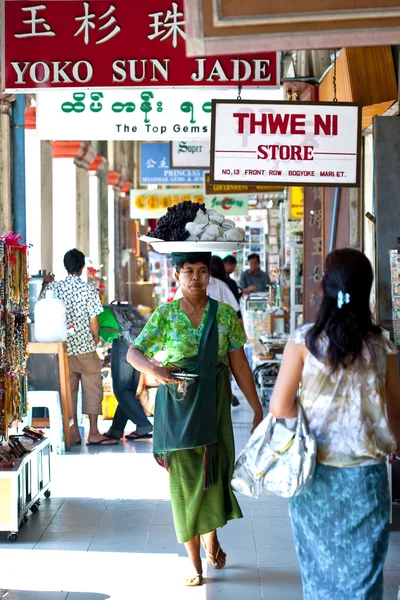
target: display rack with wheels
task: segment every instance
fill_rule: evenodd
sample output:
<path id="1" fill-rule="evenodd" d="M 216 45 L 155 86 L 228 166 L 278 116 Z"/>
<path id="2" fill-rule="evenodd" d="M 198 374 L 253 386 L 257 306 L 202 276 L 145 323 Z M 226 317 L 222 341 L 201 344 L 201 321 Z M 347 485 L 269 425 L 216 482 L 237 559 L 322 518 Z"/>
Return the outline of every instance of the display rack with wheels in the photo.
<path id="1" fill-rule="evenodd" d="M 42 439 L 34 444 L 31 450 L 20 459 L 16 460 L 12 468 L 0 468 L 0 531 L 9 533 L 8 539 L 13 542 L 17 541 L 19 529 L 28 521 L 29 510 L 34 515 L 39 509 L 42 495 L 49 499 L 51 493 L 50 488 L 51 477 L 50 464 L 50 440 Z"/>

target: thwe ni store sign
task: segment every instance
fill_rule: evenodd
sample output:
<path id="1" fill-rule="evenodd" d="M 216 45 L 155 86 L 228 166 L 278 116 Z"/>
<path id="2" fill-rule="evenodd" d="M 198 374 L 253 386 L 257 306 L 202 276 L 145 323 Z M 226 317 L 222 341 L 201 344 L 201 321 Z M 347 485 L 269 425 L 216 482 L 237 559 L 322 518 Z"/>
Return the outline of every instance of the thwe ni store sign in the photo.
<path id="1" fill-rule="evenodd" d="M 213 183 L 277 184 L 307 186 L 325 186 L 358 187 L 360 183 L 361 115 L 361 108 L 358 104 L 342 103 L 273 102 L 213 100 L 210 178 Z"/>
<path id="2" fill-rule="evenodd" d="M 86 1 L 44 0 L 40 2 L 29 0 L 3 0 L 3 30 L 5 37 L 2 71 L 4 89 L 11 91 L 26 91 L 47 88 L 87 88 L 169 86 L 193 86 L 197 87 L 237 85 L 239 81 L 248 86 L 279 86 L 279 57 L 276 52 L 262 52 L 255 55 L 186 58 L 186 26 L 183 0 L 149 0 L 145 2 L 122 0 L 90 0 Z"/>
<path id="3" fill-rule="evenodd" d="M 204 196 L 201 189 L 191 188 L 170 188 L 172 189 L 152 191 L 142 189 L 131 190 L 130 195 L 130 215 L 132 219 L 153 218 L 158 218 L 164 215 L 169 207 L 176 205 L 184 201 L 189 201 L 201 204 L 205 203 L 206 207 L 210 209 L 212 208 L 222 213 L 227 217 L 232 216 L 247 215 L 248 211 L 248 199 L 247 195 L 236 196 L 222 195 L 218 195 Z"/>
<path id="4" fill-rule="evenodd" d="M 212 103 L 212 98 L 231 99 L 237 98 L 237 89 L 169 89 L 157 88 L 152 85 L 145 89 L 86 91 L 88 90 L 40 92 L 36 94 L 37 102 L 37 135 L 42 140 L 74 140 L 78 139 L 97 140 L 138 140 L 142 141 L 201 140 L 210 140 Z M 283 92 L 280 88 L 266 89 L 250 88 L 245 95 L 250 99 L 263 100 L 267 96 L 272 100 L 281 100 Z"/>

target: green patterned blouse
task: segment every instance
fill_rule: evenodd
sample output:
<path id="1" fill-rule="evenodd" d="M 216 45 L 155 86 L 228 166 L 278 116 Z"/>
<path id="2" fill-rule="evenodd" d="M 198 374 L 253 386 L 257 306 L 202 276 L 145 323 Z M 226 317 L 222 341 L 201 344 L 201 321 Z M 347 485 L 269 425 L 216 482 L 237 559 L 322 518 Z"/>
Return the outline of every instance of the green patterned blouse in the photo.
<path id="1" fill-rule="evenodd" d="M 179 305 L 179 300 L 164 304 L 155 311 L 142 331 L 132 344 L 147 356 L 152 358 L 163 349 L 167 355 L 163 364 L 174 363 L 184 358 L 190 358 L 197 355 L 199 343 L 210 305 L 208 304 L 204 313 L 202 321 L 198 329 L 192 324 Z M 219 303 L 217 312 L 218 334 L 218 360 L 224 360 L 229 352 L 234 351 L 244 346 L 245 340 L 238 318 L 233 308 L 224 303 Z"/>

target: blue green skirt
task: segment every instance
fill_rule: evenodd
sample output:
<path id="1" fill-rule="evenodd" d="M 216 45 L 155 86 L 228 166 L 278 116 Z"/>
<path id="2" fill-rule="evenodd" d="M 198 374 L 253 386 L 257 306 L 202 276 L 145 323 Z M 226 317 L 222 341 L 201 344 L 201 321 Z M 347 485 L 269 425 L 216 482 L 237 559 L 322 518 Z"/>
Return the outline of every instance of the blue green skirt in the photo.
<path id="1" fill-rule="evenodd" d="M 303 600 L 383 600 L 383 567 L 389 544 L 390 500 L 387 468 L 385 464 L 351 468 L 338 468 L 317 464 L 311 488 L 305 493 L 290 499 L 290 513 L 297 554 L 300 564 L 303 587 Z"/>

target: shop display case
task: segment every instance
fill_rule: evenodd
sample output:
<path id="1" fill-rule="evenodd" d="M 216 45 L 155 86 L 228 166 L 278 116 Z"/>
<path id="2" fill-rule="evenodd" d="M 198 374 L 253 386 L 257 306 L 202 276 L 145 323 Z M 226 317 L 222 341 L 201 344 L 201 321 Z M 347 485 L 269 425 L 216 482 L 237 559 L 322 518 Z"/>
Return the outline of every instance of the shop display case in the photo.
<path id="1" fill-rule="evenodd" d="M 16 541 L 18 537 L 18 532 L 23 523 L 27 521 L 29 509 L 32 513 L 38 512 L 41 496 L 50 497 L 51 470 L 50 465 L 50 439 L 43 439 L 34 444 L 30 452 L 16 461 L 11 468 L 2 468 L 0 463 L 0 531 L 9 533 L 9 541 Z"/>

